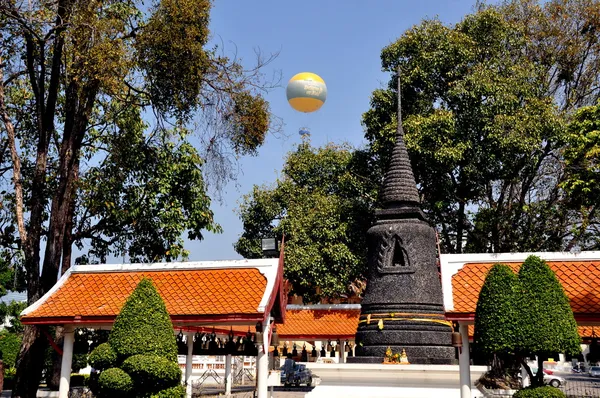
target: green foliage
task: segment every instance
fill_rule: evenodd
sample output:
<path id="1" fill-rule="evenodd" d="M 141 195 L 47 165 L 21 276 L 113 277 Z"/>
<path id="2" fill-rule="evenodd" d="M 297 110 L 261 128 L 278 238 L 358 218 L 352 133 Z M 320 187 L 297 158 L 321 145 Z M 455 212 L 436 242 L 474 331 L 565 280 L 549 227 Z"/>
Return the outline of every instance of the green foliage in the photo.
<path id="1" fill-rule="evenodd" d="M 162 357 L 154 355 L 134 355 L 126 359 L 120 367 L 129 374 L 134 381 L 136 389 L 140 391 L 155 392 L 176 386 L 180 383 L 182 374 L 177 362 L 172 361 Z"/>
<path id="2" fill-rule="evenodd" d="M 136 44 L 140 66 L 146 73 L 150 95 L 156 107 L 164 112 L 173 112 L 177 114 L 184 114 L 189 112 L 198 102 L 203 83 L 202 77 L 208 70 L 210 63 L 209 58 L 210 54 L 204 48 L 209 36 L 209 15 L 211 4 L 209 0 L 193 1 L 160 0 L 156 3 L 152 14 L 148 22 L 141 31 Z"/>
<path id="3" fill-rule="evenodd" d="M 15 362 L 20 349 L 21 342 L 21 338 L 18 334 L 5 331 L 0 331 L 0 351 L 1 357 L 4 363 L 4 368 L 11 368 L 15 366 Z"/>
<path id="4" fill-rule="evenodd" d="M 175 362 L 177 358 L 176 342 L 172 324 L 164 303 L 150 279 L 143 278 L 125 303 L 115 321 L 109 337 L 109 343 L 120 361 L 137 354 L 154 354 Z"/>
<path id="5" fill-rule="evenodd" d="M 98 371 L 102 371 L 115 366 L 117 362 L 117 355 L 110 345 L 106 342 L 99 345 L 93 350 L 89 356 L 89 362 L 91 366 Z"/>
<path id="6" fill-rule="evenodd" d="M 156 134 L 153 139 L 145 139 L 144 126 L 139 112 L 128 112 L 119 122 L 121 133 L 112 137 L 107 143 L 111 148 L 110 153 L 99 166 L 90 168 L 84 181 L 80 183 L 83 204 L 89 209 L 90 216 L 101 218 L 107 230 L 118 231 L 118 237 L 113 240 L 111 249 L 103 239 L 93 239 L 91 254 L 99 258 L 105 258 L 107 254 L 127 252 L 132 261 L 156 261 L 162 259 L 170 261 L 181 257 L 186 258 L 188 253 L 184 248 L 182 233 L 187 230 L 188 239 L 203 239 L 202 229 L 220 233 L 221 229 L 214 221 L 201 169 L 203 162 L 195 148 L 180 136 L 188 133 L 182 130 L 179 135 L 168 132 Z"/>
<path id="7" fill-rule="evenodd" d="M 317 302 L 322 298 L 334 298 L 351 292 L 353 285 L 364 278 L 366 262 L 366 232 L 372 223 L 376 183 L 365 178 L 366 172 L 363 151 L 353 151 L 350 147 L 330 145 L 314 149 L 308 142 L 303 142 L 295 151 L 288 154 L 281 177 L 272 188 L 254 186 L 252 193 L 244 197 L 240 212 L 245 231 L 235 246 L 237 252 L 248 258 L 258 258 L 263 256 L 260 245 L 260 238 L 286 235 L 286 257 L 285 278 L 291 282 L 292 292 L 303 296 L 305 302 Z"/>
<path id="8" fill-rule="evenodd" d="M 585 212 L 571 210 L 560 185 L 564 171 L 559 162 L 569 114 L 576 107 L 597 99 L 600 91 L 595 83 L 600 75 L 600 48 L 597 44 L 599 28 L 598 7 L 589 2 L 554 0 L 540 5 L 535 1 L 508 0 L 498 5 L 482 6 L 455 25 L 445 25 L 437 20 L 426 20 L 408 30 L 395 42 L 384 48 L 381 55 L 383 69 L 392 73 L 388 87 L 373 91 L 370 110 L 362 116 L 373 164 L 373 179 L 378 180 L 387 166 L 396 131 L 397 83 L 399 77 L 402 84 L 402 111 L 406 141 L 425 210 L 440 232 L 440 241 L 443 252 L 499 252 L 561 250 L 582 243 L 578 230 L 586 216 Z M 590 224 L 599 220 L 590 216 Z M 578 31 L 575 26 L 587 26 Z"/>
<path id="9" fill-rule="evenodd" d="M 5 330 L 11 333 L 21 334 L 23 331 L 23 326 L 20 320 L 20 315 L 23 310 L 27 307 L 27 302 L 22 302 L 12 301 L 9 303 L 0 302 L 0 319 L 4 319 L 9 316 L 10 321 L 10 325 L 6 326 Z"/>
<path id="10" fill-rule="evenodd" d="M 518 391 L 512 396 L 515 398 L 566 398 L 566 396 L 560 389 L 549 386 L 544 386 L 542 387 L 535 387 L 531 388 L 529 387 Z"/>
<path id="11" fill-rule="evenodd" d="M 576 355 L 581 353 L 580 338 L 577 327 L 569 301 L 560 283 L 545 261 L 535 256 L 530 256 L 522 265 L 518 275 L 521 286 L 519 301 L 521 307 L 519 339 L 517 345 L 518 350 L 525 356 L 535 354 L 539 356 L 555 352 L 563 352 L 569 355 Z"/>
<path id="12" fill-rule="evenodd" d="M 567 144 L 563 151 L 567 173 L 567 177 L 562 185 L 570 197 L 572 207 L 581 211 L 585 215 L 580 230 L 581 241 L 597 244 L 598 236 L 592 226 L 594 222 L 596 209 L 600 203 L 598 199 L 600 195 L 600 169 L 598 161 L 600 154 L 600 102 L 594 106 L 584 107 L 578 110 L 574 115 L 568 129 Z"/>
<path id="13" fill-rule="evenodd" d="M 115 397 L 122 398 L 134 396 L 134 386 L 132 378 L 124 371 L 118 368 L 110 368 L 101 373 L 98 380 L 99 390 L 99 397 L 104 398 L 110 398 Z"/>
<path id="14" fill-rule="evenodd" d="M 489 358 L 495 354 L 503 356 L 514 353 L 516 343 L 519 339 L 520 329 L 518 297 L 519 289 L 519 282 L 516 275 L 506 264 L 494 264 L 487 275 L 479 295 L 475 315 L 475 327 L 474 344 L 478 351 Z"/>
<path id="15" fill-rule="evenodd" d="M 158 392 L 151 395 L 150 394 L 150 398 L 183 398 L 185 395 L 185 387 L 180 384 L 178 385 Z"/>

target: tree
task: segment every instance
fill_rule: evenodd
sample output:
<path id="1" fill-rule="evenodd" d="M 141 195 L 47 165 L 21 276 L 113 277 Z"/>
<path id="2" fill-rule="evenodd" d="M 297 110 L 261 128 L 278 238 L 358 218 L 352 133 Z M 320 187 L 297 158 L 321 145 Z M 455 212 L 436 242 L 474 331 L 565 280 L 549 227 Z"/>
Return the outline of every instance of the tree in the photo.
<path id="1" fill-rule="evenodd" d="M 65 272 L 73 261 L 103 261 L 109 255 L 128 255 L 137 261 L 169 260 L 186 256 L 181 235 L 186 230 L 190 239 L 201 239 L 203 230 L 220 230 L 213 218 L 202 172 L 201 150 L 210 159 L 227 159 L 226 153 L 253 154 L 271 127 L 272 117 L 260 90 L 268 88 L 259 71 L 266 61 L 259 56 L 257 68 L 245 70 L 237 59 L 226 58 L 217 48 L 207 49 L 210 0 L 155 0 L 149 8 L 139 2 L 104 0 L 60 0 L 53 2 L 28 2 L 5 0 L 0 3 L 0 172 L 2 176 L 0 226 L 9 225 L 0 231 L 0 242 L 15 253 L 22 253 L 23 274 L 27 277 L 28 303 L 33 303 L 51 288 L 60 272 Z M 17 366 L 17 377 L 13 396 L 34 397 L 40 380 L 47 342 L 38 327 L 26 326 Z M 88 250 L 83 259 L 72 259 L 72 245 Z M 207 144 L 198 150 L 193 144 L 196 137 Z M 203 122 L 211 128 L 198 137 Z M 226 168 L 219 176 L 229 176 Z"/>
<path id="2" fill-rule="evenodd" d="M 281 175 L 273 187 L 254 187 L 252 192 L 245 196 L 240 207 L 240 214 L 244 227 L 244 232 L 235 246 L 237 252 L 248 258 L 258 258 L 263 256 L 260 245 L 260 238 L 285 235 L 286 255 L 285 276 L 291 285 L 292 292 L 302 296 L 306 302 L 317 302 L 322 298 L 331 299 L 350 294 L 353 288 L 360 290 L 366 267 L 366 232 L 373 220 L 373 206 L 377 182 L 367 179 L 363 151 L 353 151 L 349 146 L 337 146 L 330 144 L 321 148 L 314 148 L 307 142 L 302 142 L 295 151 L 288 154 Z"/>
<path id="3" fill-rule="evenodd" d="M 494 264 L 486 276 L 478 298 L 475 315 L 475 323 L 474 346 L 477 351 L 490 362 L 495 376 L 499 376 L 508 370 L 504 365 L 515 353 L 516 348 L 515 344 L 519 337 L 519 307 L 518 303 L 519 281 L 511 268 L 503 264 Z"/>
<path id="4" fill-rule="evenodd" d="M 538 355 L 538 371 L 534 378 L 530 369 L 524 361 L 523 363 L 532 379 L 532 385 L 543 386 L 543 361 L 550 353 L 563 352 L 569 355 L 576 355 L 581 353 L 580 344 L 581 340 L 577 330 L 577 325 L 568 298 L 556 276 L 545 261 L 535 256 L 529 256 L 520 268 L 518 276 L 520 284 L 519 299 L 520 312 L 519 325 L 519 336 L 516 346 L 516 351 L 523 357 Z"/>
<path id="5" fill-rule="evenodd" d="M 600 148 L 600 103 L 594 106 L 580 108 L 574 115 L 568 129 L 567 144 L 564 149 L 563 155 L 568 172 L 568 176 L 562 184 L 571 199 L 571 207 L 579 209 L 584 216 L 578 229 L 581 236 L 582 246 L 588 246 L 597 247 L 599 234 L 598 226 L 595 221 L 600 203 L 598 199 L 600 192 L 598 188 L 600 169 L 598 163 Z"/>
<path id="6" fill-rule="evenodd" d="M 143 397 L 160 395 L 166 393 L 173 397 L 183 397 L 185 392 L 181 383 L 181 371 L 177 363 L 177 348 L 172 324 L 164 302 L 156 290 L 151 280 L 143 278 L 128 298 L 116 319 L 110 333 L 108 343 L 101 344 L 89 355 L 93 367 L 101 371 L 98 381 L 98 393 L 100 397 Z"/>
<path id="7" fill-rule="evenodd" d="M 426 20 L 409 30 L 382 51 L 382 67 L 393 74 L 388 87 L 374 91 L 371 101 L 371 109 L 364 114 L 363 121 L 377 176 L 385 169 L 391 152 L 396 122 L 397 78 L 402 82 L 402 111 L 407 144 L 425 210 L 440 232 L 442 250 L 446 252 L 493 252 L 555 250 L 569 249 L 580 243 L 576 227 L 581 224 L 582 213 L 568 206 L 568 199 L 561 188 L 564 172 L 560 154 L 568 118 L 573 109 L 598 98 L 599 88 L 598 1 L 560 0 L 550 1 L 541 6 L 533 1 L 514 0 L 495 6 L 483 6 L 454 26 L 447 26 L 436 20 Z"/>

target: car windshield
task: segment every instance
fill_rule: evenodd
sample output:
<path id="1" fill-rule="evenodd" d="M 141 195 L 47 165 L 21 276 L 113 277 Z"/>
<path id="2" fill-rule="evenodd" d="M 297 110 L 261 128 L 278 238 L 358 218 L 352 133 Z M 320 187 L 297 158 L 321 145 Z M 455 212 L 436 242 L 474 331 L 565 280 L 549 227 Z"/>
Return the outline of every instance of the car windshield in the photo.
<path id="1" fill-rule="evenodd" d="M 600 366 L 592 366 L 591 369 L 591 371 L 600 371 Z"/>

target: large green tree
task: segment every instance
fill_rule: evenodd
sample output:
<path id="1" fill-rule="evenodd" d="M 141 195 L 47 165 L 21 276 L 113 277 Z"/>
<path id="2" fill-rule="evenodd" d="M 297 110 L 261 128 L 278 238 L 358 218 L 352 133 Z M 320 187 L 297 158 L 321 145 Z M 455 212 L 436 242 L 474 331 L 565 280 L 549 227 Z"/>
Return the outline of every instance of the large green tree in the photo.
<path id="1" fill-rule="evenodd" d="M 482 6 L 455 25 L 445 25 L 437 20 L 427 20 L 409 30 L 382 51 L 382 69 L 393 73 L 388 87 L 374 91 L 371 101 L 371 109 L 364 114 L 363 121 L 373 158 L 378 167 L 372 168 L 380 175 L 388 163 L 396 127 L 397 79 L 402 80 L 402 109 L 407 144 L 425 210 L 440 232 L 442 250 L 446 252 L 501 252 L 521 250 L 557 250 L 570 248 L 580 243 L 578 229 L 582 216 L 579 210 L 567 206 L 568 199 L 560 186 L 566 174 L 560 157 L 569 116 L 576 107 L 594 102 L 599 94 L 598 80 L 600 60 L 598 2 L 583 0 L 553 0 L 541 5 L 534 1 L 516 0 L 493 6 Z"/>
<path id="2" fill-rule="evenodd" d="M 365 168 L 364 153 L 345 146 L 328 145 L 320 148 L 313 148 L 309 142 L 303 142 L 287 156 L 280 179 L 271 187 L 254 187 L 252 192 L 245 196 L 239 209 L 245 231 L 235 245 L 237 252 L 248 258 L 262 257 L 260 238 L 285 236 L 286 258 L 285 276 L 291 283 L 292 292 L 302 296 L 306 302 L 317 302 L 323 298 L 336 298 L 361 291 L 363 275 L 366 267 L 366 232 L 373 220 L 373 205 L 376 193 L 376 183 L 366 178 L 367 172 Z"/>
<path id="3" fill-rule="evenodd" d="M 562 184 L 570 198 L 572 207 L 579 210 L 583 216 L 577 229 L 581 237 L 582 246 L 598 247 L 600 236 L 599 226 L 596 222 L 600 204 L 600 192 L 599 188 L 600 178 L 600 103 L 593 106 L 582 107 L 574 115 L 568 129 L 567 142 L 563 154 L 568 172 L 568 176 Z"/>
<path id="4" fill-rule="evenodd" d="M 28 2 L 17 0 L 4 0 L 0 2 L 0 172 L 2 179 L 0 215 L 1 241 L 9 250 L 21 254 L 29 304 L 47 292 L 72 262 L 73 244 L 85 252 L 81 261 L 103 261 L 109 255 L 127 255 L 138 262 L 186 257 L 181 234 L 187 231 L 190 239 L 201 239 L 203 230 L 218 231 L 206 192 L 201 153 L 212 159 L 227 159 L 225 153 L 252 154 L 262 143 L 272 121 L 267 102 L 262 98 L 260 90 L 269 86 L 261 78 L 260 68 L 266 60 L 259 59 L 256 68 L 247 70 L 237 60 L 224 57 L 220 49 L 207 47 L 210 0 L 155 0 L 150 4 L 132 0 L 67 0 Z M 17 365 L 17 381 L 12 396 L 35 397 L 41 375 L 47 340 L 37 327 L 26 326 Z"/>

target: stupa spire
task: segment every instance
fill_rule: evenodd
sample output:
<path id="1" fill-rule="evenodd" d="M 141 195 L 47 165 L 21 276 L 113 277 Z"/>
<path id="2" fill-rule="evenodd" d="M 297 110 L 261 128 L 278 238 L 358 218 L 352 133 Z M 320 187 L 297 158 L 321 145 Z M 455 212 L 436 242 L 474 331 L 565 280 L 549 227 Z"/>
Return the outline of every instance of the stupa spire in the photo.
<path id="1" fill-rule="evenodd" d="M 397 117 L 397 125 L 396 140 L 389 165 L 385 175 L 381 193 L 381 200 L 384 208 L 391 208 L 399 206 L 419 206 L 420 201 L 408 153 L 404 139 L 404 133 L 402 124 L 401 101 L 401 93 L 400 72 L 398 69 L 398 94 Z"/>

